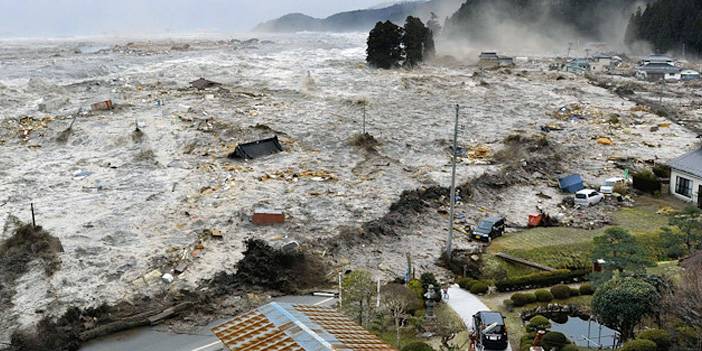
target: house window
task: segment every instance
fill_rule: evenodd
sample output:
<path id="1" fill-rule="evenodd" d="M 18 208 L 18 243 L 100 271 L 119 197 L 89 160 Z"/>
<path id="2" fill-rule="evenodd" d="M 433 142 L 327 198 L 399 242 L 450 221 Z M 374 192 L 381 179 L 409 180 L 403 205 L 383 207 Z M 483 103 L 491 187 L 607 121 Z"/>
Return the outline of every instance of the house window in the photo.
<path id="1" fill-rule="evenodd" d="M 676 178 L 676 187 L 675 192 L 680 195 L 690 198 L 692 197 L 692 184 L 691 180 L 678 176 Z"/>

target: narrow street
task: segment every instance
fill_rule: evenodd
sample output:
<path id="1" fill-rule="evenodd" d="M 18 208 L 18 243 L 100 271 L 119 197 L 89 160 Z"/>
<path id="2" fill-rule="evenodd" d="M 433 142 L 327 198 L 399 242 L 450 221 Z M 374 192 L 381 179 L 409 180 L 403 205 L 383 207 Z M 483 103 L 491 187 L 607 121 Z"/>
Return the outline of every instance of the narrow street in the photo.
<path id="1" fill-rule="evenodd" d="M 446 302 L 461 318 L 467 327 L 471 328 L 472 323 L 471 321 L 473 315 L 481 311 L 485 311 L 490 310 L 479 298 L 455 285 L 449 288 L 449 298 Z M 513 351 L 510 344 L 504 351 Z"/>

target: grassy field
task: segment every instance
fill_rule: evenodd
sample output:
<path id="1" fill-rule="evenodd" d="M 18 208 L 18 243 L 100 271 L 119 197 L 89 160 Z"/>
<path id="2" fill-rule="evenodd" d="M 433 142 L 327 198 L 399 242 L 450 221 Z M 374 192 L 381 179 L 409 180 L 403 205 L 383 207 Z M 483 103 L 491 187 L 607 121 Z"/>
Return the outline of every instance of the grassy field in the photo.
<path id="1" fill-rule="evenodd" d="M 589 266 L 593 238 L 602 234 L 610 227 L 619 226 L 627 229 L 641 241 L 639 242 L 650 250 L 653 256 L 660 254 L 657 239 L 659 228 L 668 224 L 668 217 L 656 213 L 661 207 L 672 206 L 680 208 L 680 204 L 650 197 L 637 197 L 635 206 L 630 208 L 622 208 L 612 215 L 615 224 L 594 230 L 562 227 L 548 228 L 536 228 L 506 235 L 493 241 L 488 250 L 488 254 L 494 254 L 498 252 L 504 252 L 556 268 L 564 268 L 585 267 Z M 529 273 L 528 269 L 509 264 L 486 254 L 486 261 L 498 260 L 509 276 L 514 276 Z"/>

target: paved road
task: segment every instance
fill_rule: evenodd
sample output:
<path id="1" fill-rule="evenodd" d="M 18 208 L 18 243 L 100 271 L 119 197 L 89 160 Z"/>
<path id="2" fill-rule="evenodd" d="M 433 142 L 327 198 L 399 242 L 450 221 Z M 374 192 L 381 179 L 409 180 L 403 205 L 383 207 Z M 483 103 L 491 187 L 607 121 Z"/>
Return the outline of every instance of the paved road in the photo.
<path id="1" fill-rule="evenodd" d="M 210 332 L 210 328 L 227 320 L 212 321 L 209 325 L 198 329 L 194 334 L 177 334 L 159 331 L 151 327 L 139 328 L 118 333 L 91 341 L 82 346 L 79 351 L 216 351 L 223 350 L 222 345 L 214 335 Z M 273 299 L 277 302 L 312 305 L 332 306 L 337 302 L 334 298 L 311 296 L 287 296 Z"/>
<path id="2" fill-rule="evenodd" d="M 485 304 L 474 295 L 460 288 L 456 285 L 449 288 L 449 298 L 446 302 L 461 318 L 469 329 L 472 327 L 472 316 L 481 311 L 490 310 Z M 513 351 L 509 345 L 505 351 Z"/>

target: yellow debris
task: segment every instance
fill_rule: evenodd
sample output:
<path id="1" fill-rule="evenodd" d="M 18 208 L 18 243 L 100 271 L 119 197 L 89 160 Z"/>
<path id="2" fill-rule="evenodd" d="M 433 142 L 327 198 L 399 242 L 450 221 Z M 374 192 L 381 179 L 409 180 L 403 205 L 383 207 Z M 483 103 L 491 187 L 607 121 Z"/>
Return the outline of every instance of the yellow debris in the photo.
<path id="1" fill-rule="evenodd" d="M 656 213 L 660 215 L 671 215 L 676 213 L 677 211 L 671 207 L 667 206 L 666 206 L 659 209 L 658 209 Z"/>
<path id="2" fill-rule="evenodd" d="M 491 156 L 491 150 L 488 146 L 484 145 L 477 145 L 468 152 L 468 157 L 472 159 L 483 159 L 487 158 Z"/>
<path id="3" fill-rule="evenodd" d="M 662 122 L 664 123 L 659 123 L 658 126 L 660 128 L 668 128 L 672 125 L 671 124 L 670 122 Z"/>
<path id="4" fill-rule="evenodd" d="M 597 143 L 601 145 L 613 145 L 613 141 L 611 138 L 607 137 L 599 137 L 601 138 L 597 138 Z"/>

